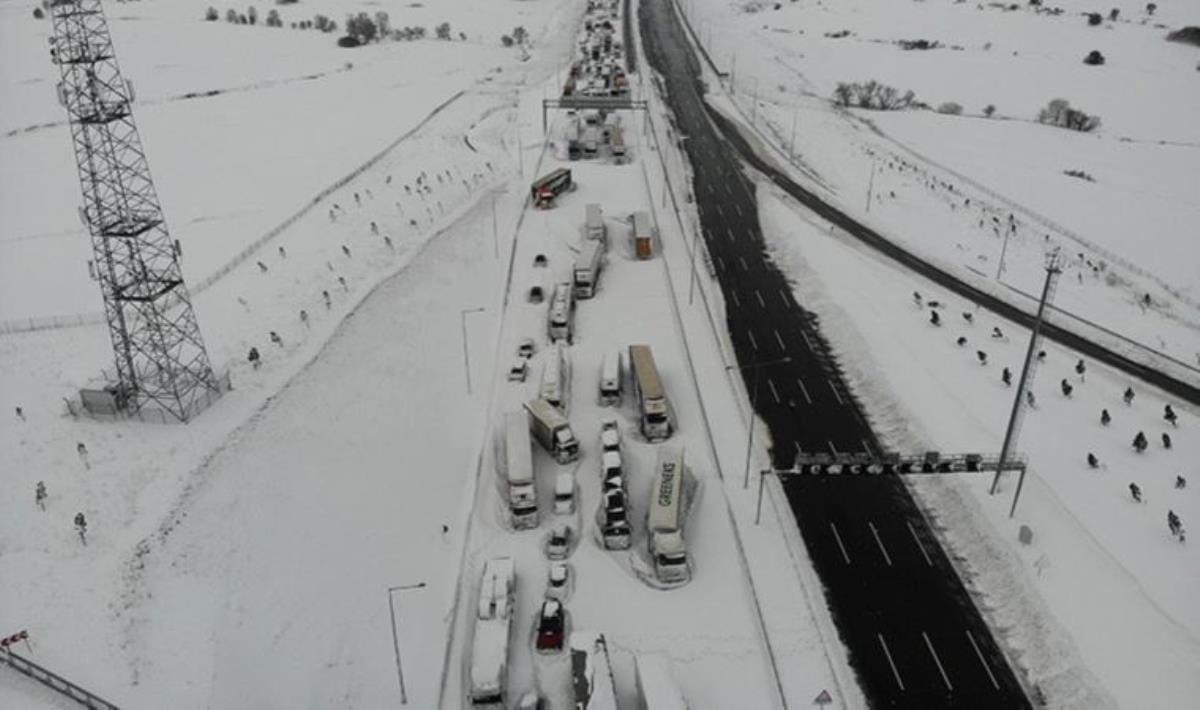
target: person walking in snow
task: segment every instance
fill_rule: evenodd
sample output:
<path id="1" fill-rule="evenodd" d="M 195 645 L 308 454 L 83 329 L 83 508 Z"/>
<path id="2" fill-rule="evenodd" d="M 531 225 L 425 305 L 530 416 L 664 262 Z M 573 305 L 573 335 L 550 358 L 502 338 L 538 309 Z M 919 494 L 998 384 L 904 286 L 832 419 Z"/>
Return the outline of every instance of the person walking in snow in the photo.
<path id="1" fill-rule="evenodd" d="M 23 412 L 23 408 L 20 406 L 15 406 L 15 412 L 16 416 L 22 421 L 25 421 L 25 417 Z"/>
<path id="2" fill-rule="evenodd" d="M 1011 386 L 1012 375 L 1011 370 L 1007 367 L 1003 367 L 1001 378 L 1003 383 L 1006 387 Z"/>
<path id="3" fill-rule="evenodd" d="M 1169 530 L 1173 536 L 1182 539 L 1183 532 L 1181 520 L 1172 510 L 1169 510 L 1167 516 Z"/>
<path id="4" fill-rule="evenodd" d="M 1079 376 L 1082 383 L 1085 377 L 1086 366 L 1083 359 L 1079 359 L 1075 367 L 1075 371 Z"/>
<path id="5" fill-rule="evenodd" d="M 83 545 L 86 546 L 87 544 L 86 538 L 87 524 L 84 514 L 82 512 L 78 512 L 74 519 L 74 525 Z"/>
<path id="6" fill-rule="evenodd" d="M 1170 404 L 1166 404 L 1164 407 L 1163 419 L 1168 422 L 1173 426 L 1177 426 L 1177 416 Z"/>
<path id="7" fill-rule="evenodd" d="M 307 328 L 309 327 L 309 317 L 307 312 L 305 309 L 301 309 L 299 313 L 299 317 L 303 325 Z"/>
<path id="8" fill-rule="evenodd" d="M 79 457 L 84 464 L 86 469 L 90 469 L 88 450 L 86 446 L 83 442 L 77 442 L 77 453 Z"/>
<path id="9" fill-rule="evenodd" d="M 257 265 L 260 270 L 263 274 L 268 272 L 268 267 L 261 261 L 256 261 Z"/>
<path id="10" fill-rule="evenodd" d="M 1141 490 L 1139 486 L 1135 483 L 1129 483 L 1129 489 L 1131 493 L 1132 498 L 1137 502 L 1142 502 L 1141 494 Z"/>
<path id="11" fill-rule="evenodd" d="M 390 250 L 394 251 L 394 245 L 389 235 L 384 235 L 384 241 L 386 245 Z"/>
<path id="12" fill-rule="evenodd" d="M 916 291 L 913 292 L 913 298 L 915 303 L 919 308 L 923 303 L 923 299 L 920 293 Z"/>
<path id="13" fill-rule="evenodd" d="M 959 347 L 963 347 L 967 344 L 968 340 L 965 336 L 961 336 L 957 338 L 956 343 Z"/>
<path id="14" fill-rule="evenodd" d="M 1047 355 L 1045 350 L 1039 350 L 1036 356 L 1038 362 L 1042 362 L 1046 359 Z"/>
<path id="15" fill-rule="evenodd" d="M 324 304 L 328 311 L 331 307 L 331 297 L 328 290 L 323 290 L 322 293 Z"/>
<path id="16" fill-rule="evenodd" d="M 282 339 L 277 332 L 272 330 L 269 334 L 269 339 L 280 348 L 284 347 Z"/>
<path id="17" fill-rule="evenodd" d="M 346 257 L 349 258 L 351 257 L 351 251 L 347 246 L 343 244 L 341 247 L 341 250 Z"/>
<path id="18" fill-rule="evenodd" d="M 371 234 L 378 235 L 379 232 L 377 223 L 371 220 L 370 225 Z"/>
<path id="19" fill-rule="evenodd" d="M 962 315 L 963 319 L 970 324 L 973 324 L 973 314 L 969 312 L 963 312 Z"/>
<path id="20" fill-rule="evenodd" d="M 348 286 L 346 280 L 343 276 L 339 276 L 338 281 L 344 291 L 348 292 Z"/>
<path id="21" fill-rule="evenodd" d="M 1111 417 L 1107 409 L 1102 409 L 1100 419 L 1100 423 L 1104 426 L 1108 426 L 1111 421 Z"/>
<path id="22" fill-rule="evenodd" d="M 1175 489 L 1183 489 L 1186 487 L 1187 483 L 1186 479 L 1181 475 L 1177 475 L 1175 481 Z"/>
<path id="23" fill-rule="evenodd" d="M 1036 408 L 1036 399 L 1034 394 L 1031 390 L 1027 390 L 1025 394 L 1026 394 L 1026 401 L 1027 405 L 1031 408 Z"/>
<path id="24" fill-rule="evenodd" d="M 1124 402 L 1128 407 L 1132 402 L 1135 397 L 1135 393 L 1130 385 L 1124 392 L 1123 397 Z"/>
<path id="25" fill-rule="evenodd" d="M 1099 460 L 1093 453 L 1089 452 L 1087 455 L 1087 461 L 1089 468 L 1095 469 L 1099 467 Z"/>
<path id="26" fill-rule="evenodd" d="M 44 481 L 39 480 L 36 485 L 35 490 L 35 503 L 40 510 L 45 511 L 46 507 L 45 502 L 48 496 L 46 487 Z"/>
<path id="27" fill-rule="evenodd" d="M 992 334 L 992 338 L 997 339 L 1003 339 L 1003 333 L 999 327 L 993 327 Z"/>
<path id="28" fill-rule="evenodd" d="M 1164 449 L 1171 449 L 1173 443 L 1171 438 L 1168 433 L 1164 432 L 1161 435 L 1161 439 Z"/>
<path id="29" fill-rule="evenodd" d="M 1132 444 L 1133 446 L 1139 454 L 1144 452 L 1148 445 L 1148 441 L 1143 432 L 1139 431 L 1133 440 Z"/>
<path id="30" fill-rule="evenodd" d="M 1070 398 L 1073 391 L 1073 386 L 1064 377 L 1060 384 L 1062 392 L 1065 397 Z"/>
<path id="31" fill-rule="evenodd" d="M 981 350 L 977 350 L 976 356 L 981 366 L 987 364 L 987 353 Z"/>
<path id="32" fill-rule="evenodd" d="M 281 258 L 286 259 L 287 257 L 287 253 L 285 248 L 282 245 L 278 247 L 278 252 Z"/>
<path id="33" fill-rule="evenodd" d="M 252 366 L 253 369 L 258 370 L 261 364 L 261 356 L 257 348 L 252 346 L 249 351 L 248 356 L 248 361 Z"/>

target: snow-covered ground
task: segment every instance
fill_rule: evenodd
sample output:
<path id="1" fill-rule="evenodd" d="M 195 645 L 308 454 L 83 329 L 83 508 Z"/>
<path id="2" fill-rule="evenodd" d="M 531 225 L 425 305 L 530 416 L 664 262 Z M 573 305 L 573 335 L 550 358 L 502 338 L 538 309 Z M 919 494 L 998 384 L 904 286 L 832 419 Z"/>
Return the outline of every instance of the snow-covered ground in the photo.
<path id="1" fill-rule="evenodd" d="M 725 3 L 699 0 L 685 3 L 694 30 L 733 89 L 743 120 L 776 146 L 775 157 L 786 162 L 794 140 L 798 177 L 877 229 L 968 278 L 983 282 L 996 279 L 1006 245 L 1002 278 L 1018 302 L 1039 291 L 1044 252 L 1059 245 L 1069 257 L 1055 305 L 1190 367 L 1185 376 L 1200 379 L 1200 292 L 1191 225 L 1200 217 L 1195 188 L 1194 154 L 1200 144 L 1194 48 L 1164 40 L 1167 30 L 1200 22 L 1195 4 L 1166 4 L 1150 19 L 1142 3 L 1115 3 L 1121 20 L 1090 28 L 1081 13 L 1098 9 L 1081 2 L 1061 2 L 1063 15 L 1040 14 L 1031 4 L 1010 12 L 996 5 L 952 2 Z M 964 107 L 961 117 L 926 111 L 836 111 L 829 102 L 837 83 L 873 80 L 907 90 L 933 107 L 953 100 Z M 1039 109 L 1056 97 L 1103 118 L 1098 131 L 1086 135 L 1034 123 Z M 903 50 L 895 42 L 922 39 L 942 43 L 936 50 Z M 1104 67 L 1085 66 L 1082 57 L 1097 48 L 1109 59 Z M 1063 174 L 1082 169 L 1095 183 Z M 996 106 L 992 121 L 982 115 L 988 104 Z M 1153 303 L 1147 310 L 1139 300 L 1149 292 Z"/>

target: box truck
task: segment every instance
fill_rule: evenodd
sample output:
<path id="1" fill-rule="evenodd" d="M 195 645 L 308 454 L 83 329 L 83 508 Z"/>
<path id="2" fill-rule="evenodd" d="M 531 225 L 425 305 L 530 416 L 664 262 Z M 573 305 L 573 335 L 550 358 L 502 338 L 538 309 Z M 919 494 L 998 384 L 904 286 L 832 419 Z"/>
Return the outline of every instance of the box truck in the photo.
<path id="1" fill-rule="evenodd" d="M 653 254 L 653 227 L 649 215 L 645 212 L 637 212 L 632 214 L 633 228 L 633 235 L 635 254 L 639 259 L 650 259 Z"/>
<path id="2" fill-rule="evenodd" d="M 507 666 L 515 583 L 515 571 L 512 558 L 507 557 L 489 559 L 484 565 L 477 609 L 469 675 L 469 700 L 471 708 L 494 708 L 499 710 L 507 707 Z"/>
<path id="3" fill-rule="evenodd" d="M 505 413 L 504 424 L 504 447 L 505 477 L 507 481 L 510 517 L 513 526 L 518 529 L 528 529 L 538 526 L 538 510 L 529 431 L 530 425 L 528 416 L 522 410 Z"/>
<path id="4" fill-rule="evenodd" d="M 570 364 L 565 345 L 561 340 L 555 342 L 545 353 L 545 360 L 539 385 L 539 396 L 547 401 L 565 413 L 569 413 L 570 387 Z"/>
<path id="5" fill-rule="evenodd" d="M 557 340 L 564 340 L 570 343 L 572 339 L 574 306 L 574 299 L 572 286 L 568 281 L 556 284 L 548 310 L 547 321 L 547 330 L 549 339 L 553 342 Z"/>
<path id="6" fill-rule="evenodd" d="M 601 208 L 599 204 L 592 203 L 585 206 L 585 214 L 584 235 L 586 239 L 597 240 L 602 242 L 606 242 L 607 232 Z"/>
<path id="7" fill-rule="evenodd" d="M 604 354 L 600 372 L 598 401 L 601 406 L 619 406 L 621 402 L 622 388 L 620 349 L 612 349 Z"/>
<path id="8" fill-rule="evenodd" d="M 639 411 L 641 432 L 649 441 L 660 441 L 669 438 L 672 432 L 669 404 L 656 367 L 652 353 L 648 345 L 630 345 L 629 350 L 629 363 L 632 373 L 632 380 Z"/>
<path id="9" fill-rule="evenodd" d="M 576 460 L 579 455 L 579 444 L 565 415 L 546 400 L 539 398 L 525 403 L 525 408 L 529 415 L 529 428 L 541 446 L 560 464 L 565 464 Z"/>
<path id="10" fill-rule="evenodd" d="M 556 197 L 564 192 L 574 189 L 571 170 L 564 168 L 559 168 L 537 180 L 531 186 L 531 196 L 535 207 L 544 209 L 552 207 Z"/>
<path id="11" fill-rule="evenodd" d="M 684 464 L 682 451 L 660 446 L 655 473 L 650 493 L 649 509 L 647 514 L 648 546 L 657 579 L 665 584 L 679 584 L 690 580 L 690 568 L 683 533 L 684 513 Z"/>
<path id="12" fill-rule="evenodd" d="M 581 299 L 585 299 L 593 297 L 598 286 L 598 280 L 603 267 L 604 247 L 603 242 L 591 240 L 584 240 L 574 265 L 572 274 L 573 286 L 573 297 Z"/>

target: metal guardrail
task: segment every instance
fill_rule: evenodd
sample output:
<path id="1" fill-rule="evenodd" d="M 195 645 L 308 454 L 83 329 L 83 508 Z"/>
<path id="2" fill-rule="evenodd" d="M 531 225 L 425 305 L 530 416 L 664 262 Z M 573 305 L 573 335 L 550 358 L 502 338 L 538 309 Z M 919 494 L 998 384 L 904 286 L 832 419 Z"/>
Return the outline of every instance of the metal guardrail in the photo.
<path id="1" fill-rule="evenodd" d="M 4 652 L 0 652 L 0 663 L 4 663 L 19 672 L 87 708 L 91 708 L 95 710 L 120 710 L 118 706 L 105 700 L 97 695 L 28 659 L 9 649 Z"/>

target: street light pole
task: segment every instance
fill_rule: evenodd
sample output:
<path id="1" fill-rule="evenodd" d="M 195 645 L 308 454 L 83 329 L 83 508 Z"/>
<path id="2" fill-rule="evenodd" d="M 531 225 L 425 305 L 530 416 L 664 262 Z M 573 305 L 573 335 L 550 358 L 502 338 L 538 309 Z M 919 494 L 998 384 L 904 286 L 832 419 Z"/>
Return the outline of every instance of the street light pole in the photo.
<path id="1" fill-rule="evenodd" d="M 876 163 L 873 157 L 872 162 L 866 201 L 865 211 L 869 214 L 873 189 L 873 184 L 876 168 Z"/>
<path id="2" fill-rule="evenodd" d="M 496 210 L 496 192 L 493 190 L 491 206 L 492 210 L 494 254 L 494 258 L 499 259 L 498 240 L 498 228 Z"/>
<path id="3" fill-rule="evenodd" d="M 471 313 L 482 312 L 486 310 L 483 306 L 475 308 L 463 309 L 460 312 L 465 369 L 467 392 L 469 396 L 472 391 L 471 386 L 469 354 L 467 342 L 466 321 L 466 316 Z"/>
<path id="4" fill-rule="evenodd" d="M 794 162 L 795 158 L 795 151 L 796 129 L 798 114 L 798 107 L 794 108 L 791 132 L 791 139 L 789 144 L 790 148 L 790 160 Z"/>
<path id="5" fill-rule="evenodd" d="M 401 704 L 407 705 L 407 693 L 402 668 L 396 623 L 396 619 L 393 594 L 397 591 L 408 590 L 422 588 L 426 586 L 426 582 L 420 582 L 415 584 L 394 586 L 387 589 L 394 649 L 399 684 L 401 695 Z"/>
<path id="6" fill-rule="evenodd" d="M 758 383 L 758 374 L 761 367 L 791 361 L 790 357 L 785 356 L 774 360 L 756 363 L 751 363 L 743 366 L 733 365 L 726 366 L 726 371 L 735 370 L 754 369 L 754 377 L 752 386 L 750 419 L 745 460 L 743 484 L 743 489 L 747 489 L 749 480 L 749 470 L 752 448 L 753 437 L 756 420 Z"/>

